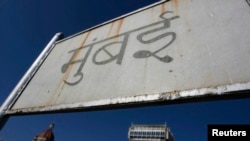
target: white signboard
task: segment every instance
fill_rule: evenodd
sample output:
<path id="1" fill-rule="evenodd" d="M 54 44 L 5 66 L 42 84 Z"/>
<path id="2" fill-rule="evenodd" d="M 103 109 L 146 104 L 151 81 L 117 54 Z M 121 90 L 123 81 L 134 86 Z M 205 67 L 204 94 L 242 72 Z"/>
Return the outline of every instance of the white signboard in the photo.
<path id="1" fill-rule="evenodd" d="M 215 95 L 250 89 L 250 8 L 248 4 L 245 0 L 177 0 L 158 3 L 82 32 L 56 43 L 54 48 L 29 83 L 23 91 L 19 98 L 8 113 L 21 113 L 79 109 L 84 109 L 99 106 L 112 106 L 124 104 L 159 102 L 215 94 Z"/>

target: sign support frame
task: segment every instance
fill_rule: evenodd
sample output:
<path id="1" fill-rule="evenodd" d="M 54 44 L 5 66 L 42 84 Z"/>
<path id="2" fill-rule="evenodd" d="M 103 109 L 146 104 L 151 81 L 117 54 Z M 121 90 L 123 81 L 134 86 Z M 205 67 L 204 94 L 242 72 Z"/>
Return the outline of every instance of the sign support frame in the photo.
<path id="1" fill-rule="evenodd" d="M 58 32 L 60 33 L 56 33 L 50 41 L 45 47 L 44 49 L 33 63 L 31 66 L 24 75 L 9 95 L 1 106 L 0 109 L 0 132 L 1 130 L 7 121 L 9 117 L 9 116 L 7 113 L 8 111 L 18 98 L 21 94 L 23 90 L 29 82 L 36 72 L 41 65 L 52 50 L 55 45 L 55 42 L 63 38 L 64 36 L 62 32 Z"/>

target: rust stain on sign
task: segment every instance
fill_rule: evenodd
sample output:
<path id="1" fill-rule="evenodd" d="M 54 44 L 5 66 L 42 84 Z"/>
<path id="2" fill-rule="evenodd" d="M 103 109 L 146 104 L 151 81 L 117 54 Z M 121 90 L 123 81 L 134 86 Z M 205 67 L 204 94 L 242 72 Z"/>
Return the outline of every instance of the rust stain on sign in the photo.
<path id="1" fill-rule="evenodd" d="M 124 18 L 120 19 L 117 21 L 112 22 L 108 32 L 108 37 L 116 37 L 112 39 L 115 41 L 113 42 L 117 42 L 119 38 L 115 36 L 118 36 L 120 33 L 123 23 L 124 19 L 122 19 Z"/>
<path id="2" fill-rule="evenodd" d="M 120 32 L 124 19 L 123 17 L 122 19 L 118 20 L 118 27 L 116 31 L 116 34 L 117 36 Z"/>
<path id="3" fill-rule="evenodd" d="M 166 11 L 165 4 L 162 4 L 161 7 L 161 13 L 167 12 Z"/>
<path id="4" fill-rule="evenodd" d="M 176 12 L 178 11 L 179 1 L 180 0 L 172 0 L 172 2 L 175 8 Z"/>
<path id="5" fill-rule="evenodd" d="M 76 53 L 74 53 L 74 54 L 71 61 L 72 62 L 76 60 L 77 60 L 78 57 L 81 51 L 81 50 L 86 42 L 89 36 L 91 31 L 90 31 L 88 32 L 87 32 L 85 37 L 84 38 L 83 42 L 81 43 L 80 48 L 77 49 Z M 70 64 L 68 67 L 68 68 L 65 73 L 63 77 L 63 81 L 67 80 L 68 77 L 72 69 L 73 65 Z"/>
<path id="6" fill-rule="evenodd" d="M 121 30 L 124 19 L 123 18 L 119 20 L 111 23 L 111 26 L 109 30 L 108 35 L 109 37 L 119 35 L 120 34 L 120 30 Z"/>
<path id="7" fill-rule="evenodd" d="M 63 76 L 59 83 L 55 92 L 55 96 L 57 97 L 60 96 L 61 92 L 63 89 L 65 85 L 65 82 L 68 78 L 70 74 L 73 67 L 72 63 L 71 65 L 70 63 L 67 67 Z M 81 51 L 81 50 L 84 46 L 89 36 L 91 31 L 90 31 L 88 32 L 87 32 L 85 37 L 84 37 L 83 41 L 80 45 L 80 48 L 78 48 L 72 57 L 71 62 L 75 61 L 75 59 L 76 61 L 78 57 Z M 56 98 L 52 98 L 52 102 L 53 100 L 54 99 L 58 99 Z"/>
<path id="8" fill-rule="evenodd" d="M 108 37 L 110 37 L 112 29 L 113 29 L 114 23 L 113 21 L 111 24 L 111 27 L 109 28 Z"/>

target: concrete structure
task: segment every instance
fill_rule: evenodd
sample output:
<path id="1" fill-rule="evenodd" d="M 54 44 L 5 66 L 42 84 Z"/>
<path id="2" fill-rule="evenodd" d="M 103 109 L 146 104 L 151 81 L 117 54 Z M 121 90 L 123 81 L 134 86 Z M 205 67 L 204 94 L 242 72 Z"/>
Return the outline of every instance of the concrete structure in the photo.
<path id="1" fill-rule="evenodd" d="M 167 124 L 157 125 L 135 125 L 133 123 L 129 129 L 128 134 L 129 141 L 174 141 L 173 136 L 173 135 L 170 130 L 166 125 Z"/>

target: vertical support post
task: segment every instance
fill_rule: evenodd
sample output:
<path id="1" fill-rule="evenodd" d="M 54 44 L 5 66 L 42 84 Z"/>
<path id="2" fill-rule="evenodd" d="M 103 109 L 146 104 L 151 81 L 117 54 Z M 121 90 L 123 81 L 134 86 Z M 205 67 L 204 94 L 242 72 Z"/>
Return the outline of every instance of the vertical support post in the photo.
<path id="1" fill-rule="evenodd" d="M 62 33 L 58 33 L 54 35 L 54 36 L 47 45 L 30 67 L 12 91 L 4 102 L 0 108 L 0 130 L 2 129 L 4 125 L 7 121 L 9 117 L 6 113 L 13 105 L 18 98 L 21 94 L 23 90 L 34 75 L 40 66 L 46 58 L 53 48 L 55 44 L 55 42 L 63 38 L 63 34 Z"/>

